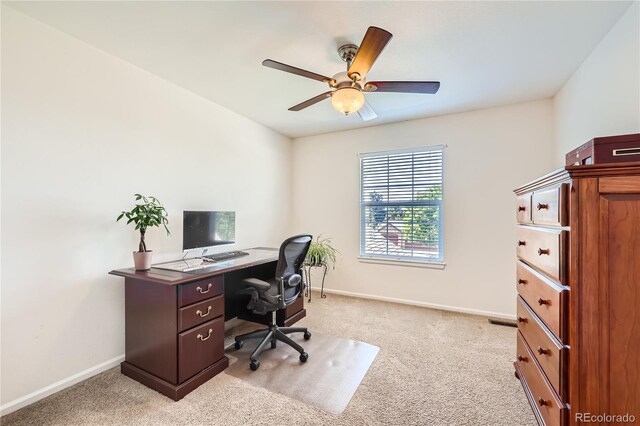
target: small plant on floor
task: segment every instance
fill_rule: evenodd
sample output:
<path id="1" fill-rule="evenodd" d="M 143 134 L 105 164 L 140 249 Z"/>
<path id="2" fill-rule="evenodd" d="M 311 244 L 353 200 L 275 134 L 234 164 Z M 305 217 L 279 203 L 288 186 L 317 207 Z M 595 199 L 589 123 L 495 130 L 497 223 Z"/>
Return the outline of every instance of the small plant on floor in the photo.
<path id="1" fill-rule="evenodd" d="M 316 267 L 330 267 L 335 268 L 335 264 L 338 252 L 331 244 L 331 238 L 322 238 L 321 240 L 322 235 L 320 235 L 311 243 L 305 261 L 305 266 Z"/>
<path id="2" fill-rule="evenodd" d="M 131 223 L 135 223 L 135 229 L 140 231 L 139 251 L 133 253 L 135 266 L 137 270 L 149 270 L 151 262 L 151 250 L 148 251 L 145 240 L 145 235 L 148 227 L 158 227 L 163 226 L 169 236 L 167 212 L 158 199 L 152 196 L 146 197 L 139 194 L 134 194 L 136 203 L 134 207 L 131 211 L 122 211 L 116 220 L 119 221 L 125 217 L 127 218 L 127 224 Z"/>
<path id="3" fill-rule="evenodd" d="M 321 298 L 326 298 L 324 291 L 324 282 L 328 268 L 330 267 L 334 269 L 339 251 L 332 246 L 330 238 L 323 238 L 320 234 L 311 244 L 305 259 L 304 265 L 307 279 L 309 302 L 311 301 L 311 293 L 310 289 L 311 285 L 311 267 L 324 268 L 322 279 L 321 294 Z"/>

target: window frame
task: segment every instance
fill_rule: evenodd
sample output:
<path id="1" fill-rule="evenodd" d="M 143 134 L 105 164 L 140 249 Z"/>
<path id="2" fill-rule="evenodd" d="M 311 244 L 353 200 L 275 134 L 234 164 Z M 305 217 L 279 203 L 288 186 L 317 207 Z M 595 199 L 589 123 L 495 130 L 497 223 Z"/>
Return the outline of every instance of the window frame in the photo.
<path id="1" fill-rule="evenodd" d="M 358 154 L 359 170 L 359 227 L 360 231 L 359 236 L 359 259 L 364 262 L 370 263 L 397 264 L 408 266 L 413 266 L 426 267 L 438 269 L 444 269 L 445 264 L 444 249 L 444 210 L 445 188 L 444 182 L 445 172 L 445 151 L 446 145 L 441 144 L 437 145 L 423 146 L 396 150 L 392 150 L 362 153 Z M 438 205 L 440 210 L 438 229 L 438 258 L 425 258 L 410 256 L 403 256 L 384 254 L 376 254 L 366 253 L 365 249 L 366 243 L 366 207 L 376 204 L 363 202 L 364 185 L 363 172 L 363 159 L 374 157 L 382 157 L 387 156 L 428 152 L 431 151 L 441 151 L 442 162 L 441 185 L 442 200 L 428 200 L 420 202 L 412 201 L 404 202 L 380 203 L 381 206 L 391 206 L 395 205 L 408 206 L 421 206 Z"/>

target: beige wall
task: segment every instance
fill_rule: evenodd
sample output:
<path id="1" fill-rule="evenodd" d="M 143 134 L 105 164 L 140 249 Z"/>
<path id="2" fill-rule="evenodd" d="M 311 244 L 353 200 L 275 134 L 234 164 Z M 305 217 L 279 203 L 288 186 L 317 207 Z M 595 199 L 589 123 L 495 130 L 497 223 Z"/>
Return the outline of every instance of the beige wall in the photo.
<path id="1" fill-rule="evenodd" d="M 118 211 L 133 206 L 133 192 L 157 195 L 169 210 L 171 238 L 156 230 L 149 231 L 149 246 L 161 255 L 155 260 L 170 259 L 182 254 L 182 209 L 237 210 L 238 247 L 280 244 L 289 223 L 291 140 L 157 77 L 3 6 L 2 13 L 2 231 L 1 402 L 6 410 L 20 406 L 12 403 L 36 391 L 39 396 L 117 362 L 124 351 L 123 279 L 106 275 L 110 269 L 132 265 L 131 252 L 137 248 L 137 237 L 132 228 L 115 222 Z"/>
<path id="2" fill-rule="evenodd" d="M 514 188 L 550 170 L 552 165 L 552 107 L 550 99 L 534 102 L 309 137 L 294 140 L 294 201 L 293 218 L 295 231 L 306 231 L 331 237 L 341 254 L 337 267 L 328 275 L 326 286 L 337 291 L 379 298 L 393 299 L 429 306 L 438 306 L 505 317 L 513 317 L 515 310 L 515 263 Z M 359 260 L 359 153 L 433 145 L 446 144 L 444 187 L 444 252 L 446 268 L 441 270 L 405 266 L 364 263 Z"/>
<path id="3" fill-rule="evenodd" d="M 557 166 L 564 165 L 565 154 L 580 145 L 595 137 L 640 132 L 640 3 L 634 2 L 627 12 L 612 29 L 559 92 L 554 99 L 555 131 L 555 162 Z"/>

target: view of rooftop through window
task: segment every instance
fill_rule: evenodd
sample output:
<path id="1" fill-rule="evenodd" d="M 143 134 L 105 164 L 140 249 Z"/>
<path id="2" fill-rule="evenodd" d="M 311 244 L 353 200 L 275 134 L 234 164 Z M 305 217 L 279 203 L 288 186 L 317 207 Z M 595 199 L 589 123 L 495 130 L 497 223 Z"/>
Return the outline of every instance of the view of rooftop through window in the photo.
<path id="1" fill-rule="evenodd" d="M 383 152 L 361 155 L 361 256 L 441 262 L 443 258 L 442 245 L 443 160 L 443 146 L 434 146 L 407 151 Z"/>

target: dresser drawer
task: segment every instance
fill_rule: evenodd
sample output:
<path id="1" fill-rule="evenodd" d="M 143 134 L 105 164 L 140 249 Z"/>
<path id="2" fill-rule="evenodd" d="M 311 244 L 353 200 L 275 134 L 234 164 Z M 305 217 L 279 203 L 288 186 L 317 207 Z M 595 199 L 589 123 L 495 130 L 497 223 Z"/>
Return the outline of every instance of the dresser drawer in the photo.
<path id="1" fill-rule="evenodd" d="M 531 207 L 531 214 L 533 223 L 538 224 L 547 225 L 566 226 L 568 223 L 567 205 L 568 185 L 564 184 L 554 188 L 537 191 L 533 192 Z"/>
<path id="2" fill-rule="evenodd" d="M 567 343 L 568 337 L 566 327 L 566 321 L 569 292 L 567 288 L 556 284 L 538 273 L 532 268 L 520 261 L 517 261 L 517 291 L 530 307 L 547 326 L 560 341 Z"/>
<path id="3" fill-rule="evenodd" d="M 200 324 L 216 318 L 224 314 L 224 298 L 222 294 L 213 298 L 179 309 L 178 316 L 178 331 L 181 332 Z"/>
<path id="4" fill-rule="evenodd" d="M 178 301 L 179 307 L 183 307 L 207 299 L 223 294 L 223 276 L 215 276 L 207 279 L 180 285 L 178 288 Z"/>
<path id="5" fill-rule="evenodd" d="M 553 336 L 540 321 L 522 299 L 518 296 L 517 313 L 518 329 L 522 334 L 532 351 L 533 355 L 544 372 L 548 380 L 559 395 L 566 400 L 567 396 L 566 387 L 566 362 L 568 349 Z"/>
<path id="6" fill-rule="evenodd" d="M 552 229 L 519 226 L 517 230 L 517 256 L 529 264 L 537 268 L 562 284 L 566 284 L 567 280 L 566 273 L 566 259 L 567 231 Z"/>
<path id="7" fill-rule="evenodd" d="M 520 380 L 524 382 L 532 408 L 536 413 L 536 417 L 540 417 L 544 420 L 544 424 L 548 426 L 564 426 L 567 422 L 567 410 L 566 406 L 550 386 L 544 375 L 535 361 L 532 353 L 520 332 L 517 332 L 517 361 L 516 359 L 517 370 L 520 376 Z"/>
<path id="8" fill-rule="evenodd" d="M 220 360 L 224 355 L 224 320 L 222 316 L 217 318 L 191 330 L 178 335 L 179 381 L 181 383 Z"/>
<path id="9" fill-rule="evenodd" d="M 531 193 L 529 193 L 517 197 L 516 218 L 518 223 L 526 224 L 530 224 L 532 222 L 531 201 Z"/>

